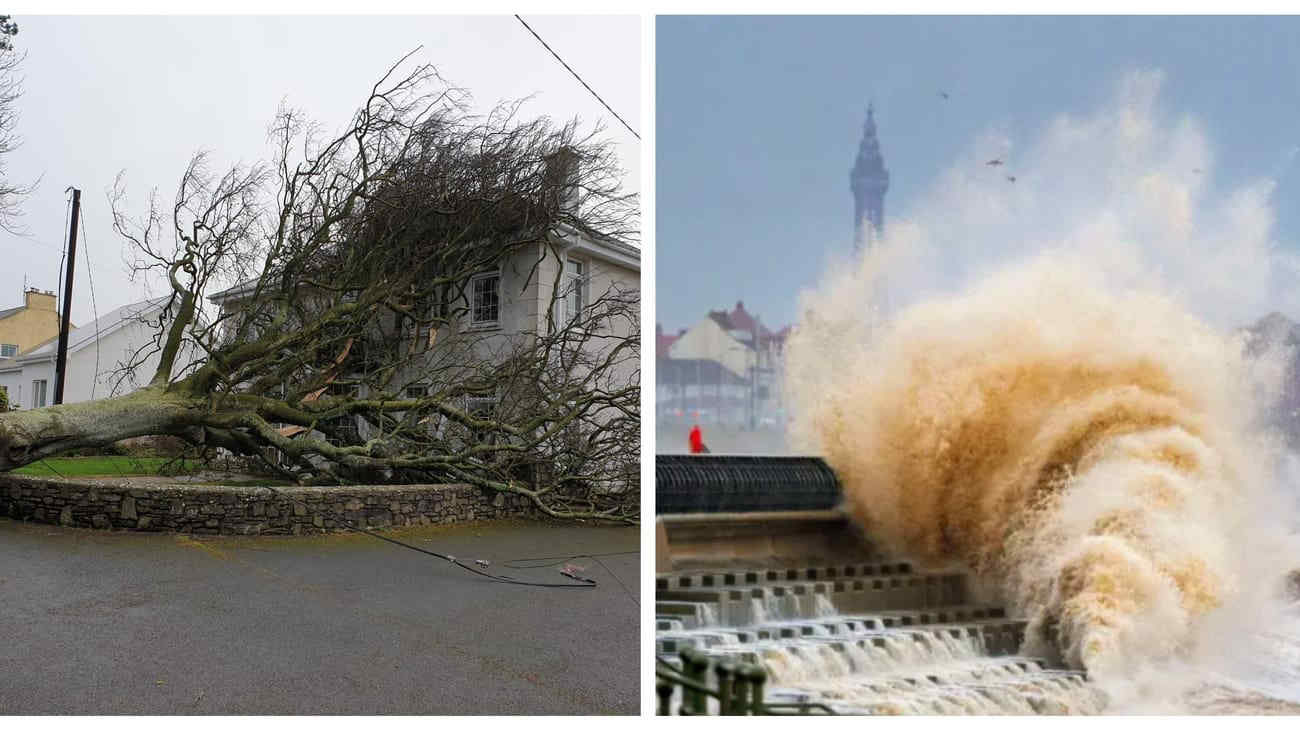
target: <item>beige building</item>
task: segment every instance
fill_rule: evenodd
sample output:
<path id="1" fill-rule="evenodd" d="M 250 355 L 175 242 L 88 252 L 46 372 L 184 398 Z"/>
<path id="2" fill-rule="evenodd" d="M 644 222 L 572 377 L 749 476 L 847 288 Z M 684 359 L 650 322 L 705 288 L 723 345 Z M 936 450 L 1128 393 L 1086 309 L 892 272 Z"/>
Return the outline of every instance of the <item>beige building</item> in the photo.
<path id="1" fill-rule="evenodd" d="M 31 288 L 24 292 L 24 305 L 0 311 L 0 358 L 13 358 L 57 337 L 59 333 L 59 315 L 57 311 L 55 293 Z"/>

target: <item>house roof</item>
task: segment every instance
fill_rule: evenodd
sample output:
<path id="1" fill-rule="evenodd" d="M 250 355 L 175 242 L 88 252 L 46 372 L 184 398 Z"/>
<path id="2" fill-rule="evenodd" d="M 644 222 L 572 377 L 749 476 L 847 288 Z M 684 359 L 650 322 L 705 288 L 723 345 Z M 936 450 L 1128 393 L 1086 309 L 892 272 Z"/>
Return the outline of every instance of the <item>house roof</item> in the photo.
<path id="1" fill-rule="evenodd" d="M 750 313 L 744 306 L 743 301 L 738 301 L 735 307 L 730 312 L 723 310 L 709 312 L 707 316 L 727 332 L 741 331 L 749 333 L 761 344 L 773 341 L 784 341 L 793 329 L 788 325 L 775 333 L 762 323 L 760 318 Z"/>
<path id="2" fill-rule="evenodd" d="M 0 310 L 0 319 L 4 319 L 25 309 L 25 305 L 21 305 L 16 307 Z"/>
<path id="3" fill-rule="evenodd" d="M 96 339 L 108 335 L 122 327 L 127 323 L 151 315 L 159 310 L 168 302 L 170 295 L 164 295 L 159 297 L 121 306 L 103 315 L 89 324 L 71 329 L 68 339 L 68 353 L 74 353 L 94 343 Z M 53 359 L 57 356 L 57 336 L 35 348 L 14 358 L 15 362 L 25 363 L 42 360 Z"/>
<path id="4" fill-rule="evenodd" d="M 219 303 L 225 300 L 252 292 L 259 280 L 258 276 L 235 284 L 227 288 L 212 294 L 207 297 L 208 300 L 215 303 Z"/>
<path id="5" fill-rule="evenodd" d="M 656 324 L 656 351 L 657 357 L 663 358 L 667 358 L 669 349 L 687 330 L 684 328 L 680 329 L 677 334 L 673 335 L 664 334 L 662 324 Z"/>
<path id="6" fill-rule="evenodd" d="M 566 226 L 562 243 L 578 248 L 586 254 L 591 255 L 639 272 L 640 268 L 641 249 L 622 241 Z M 229 299 L 234 299 L 253 292 L 260 277 L 252 277 L 208 296 L 208 300 L 218 304 Z"/>

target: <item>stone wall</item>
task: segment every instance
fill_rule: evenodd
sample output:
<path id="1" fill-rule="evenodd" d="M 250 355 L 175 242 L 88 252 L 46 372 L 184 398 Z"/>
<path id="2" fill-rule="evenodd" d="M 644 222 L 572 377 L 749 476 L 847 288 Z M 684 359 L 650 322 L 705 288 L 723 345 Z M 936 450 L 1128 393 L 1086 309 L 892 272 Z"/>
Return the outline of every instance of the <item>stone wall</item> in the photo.
<path id="1" fill-rule="evenodd" d="M 432 485 L 313 487 L 275 487 L 276 493 L 266 488 L 178 484 L 144 484 L 108 479 L 59 480 L 31 478 L 0 474 L 0 516 L 62 525 L 108 529 L 239 535 L 320 533 L 347 530 L 341 515 L 358 527 L 381 527 L 459 523 L 485 519 L 537 517 L 539 512 L 525 496 L 498 493 L 463 484 Z"/>

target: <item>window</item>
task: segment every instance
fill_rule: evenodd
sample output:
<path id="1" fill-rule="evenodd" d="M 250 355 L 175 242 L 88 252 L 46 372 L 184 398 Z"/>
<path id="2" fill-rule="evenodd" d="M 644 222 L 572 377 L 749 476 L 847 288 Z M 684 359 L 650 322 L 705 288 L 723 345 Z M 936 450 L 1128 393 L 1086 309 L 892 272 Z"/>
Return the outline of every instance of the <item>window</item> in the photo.
<path id="1" fill-rule="evenodd" d="M 33 380 L 33 408 L 39 408 L 47 405 L 47 380 Z"/>
<path id="2" fill-rule="evenodd" d="M 578 317 L 586 305 L 586 270 L 585 265 L 582 261 L 568 260 L 565 265 L 565 275 L 563 281 L 563 306 L 564 322 L 570 322 Z"/>
<path id="3" fill-rule="evenodd" d="M 480 396 L 471 396 L 466 398 L 466 406 L 467 410 L 471 415 L 482 418 L 491 418 L 494 416 L 497 403 L 497 398 L 493 396 L 484 397 Z"/>
<path id="4" fill-rule="evenodd" d="M 491 273 L 475 275 L 470 281 L 470 307 L 471 325 L 490 325 L 497 324 L 499 320 L 500 298 L 500 273 Z"/>
<path id="5" fill-rule="evenodd" d="M 493 396 L 471 396 L 466 398 L 466 411 L 473 417 L 484 420 L 491 420 L 495 418 L 498 399 Z M 479 431 L 472 431 L 472 439 L 474 444 L 486 444 L 495 442 L 493 433 L 487 430 Z"/>
<path id="6" fill-rule="evenodd" d="M 405 387 L 405 398 L 410 399 L 417 399 L 424 398 L 427 394 L 427 387 L 423 385 L 413 385 Z"/>
<path id="7" fill-rule="evenodd" d="M 11 358 L 16 356 L 18 349 L 17 344 L 0 344 L 0 358 Z"/>

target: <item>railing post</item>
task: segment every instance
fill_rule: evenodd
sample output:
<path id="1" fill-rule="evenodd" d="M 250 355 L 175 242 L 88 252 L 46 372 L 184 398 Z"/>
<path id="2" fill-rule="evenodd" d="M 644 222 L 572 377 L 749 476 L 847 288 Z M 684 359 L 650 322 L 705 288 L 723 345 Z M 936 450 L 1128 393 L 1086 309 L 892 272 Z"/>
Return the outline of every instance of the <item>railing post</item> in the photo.
<path id="1" fill-rule="evenodd" d="M 750 697 L 751 691 L 751 683 L 747 675 L 744 670 L 744 664 L 736 669 L 734 685 L 735 690 L 733 706 L 733 713 L 736 715 L 750 715 L 751 705 Z"/>
<path id="2" fill-rule="evenodd" d="M 735 678 L 735 666 L 728 662 L 719 662 L 714 669 L 718 679 L 717 685 L 719 702 L 719 715 L 736 715 L 733 706 L 733 682 Z"/>
<path id="3" fill-rule="evenodd" d="M 658 679 L 656 684 L 656 688 L 659 699 L 658 714 L 662 716 L 671 715 L 671 700 L 674 690 L 674 685 L 666 680 Z"/>
<path id="4" fill-rule="evenodd" d="M 680 652 L 683 663 L 683 673 L 686 677 L 702 686 L 707 686 L 708 681 L 707 674 L 709 663 L 708 657 L 692 647 L 686 647 Z M 682 715 L 707 715 L 707 693 L 683 686 Z"/>
<path id="5" fill-rule="evenodd" d="M 765 715 L 764 704 L 764 685 L 766 678 L 766 672 L 760 667 L 753 664 L 746 664 L 737 672 L 749 681 L 750 698 L 748 703 L 750 715 Z"/>

